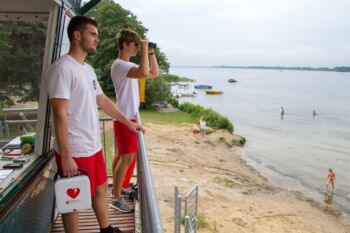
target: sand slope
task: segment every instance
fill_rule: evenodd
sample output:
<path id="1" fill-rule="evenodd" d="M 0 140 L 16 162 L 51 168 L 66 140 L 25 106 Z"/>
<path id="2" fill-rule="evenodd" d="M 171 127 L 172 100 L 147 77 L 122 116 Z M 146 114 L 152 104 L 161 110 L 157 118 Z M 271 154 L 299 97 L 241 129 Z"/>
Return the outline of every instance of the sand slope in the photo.
<path id="1" fill-rule="evenodd" d="M 235 146 L 231 147 L 232 135 L 224 131 L 218 131 L 205 137 L 193 136 L 191 125 L 176 126 L 172 125 L 162 125 L 146 123 L 147 131 L 145 138 L 151 164 L 163 222 L 166 232 L 174 232 L 173 216 L 174 212 L 174 187 L 178 186 L 184 195 L 195 184 L 199 184 L 200 200 L 199 211 L 204 219 L 205 227 L 198 230 L 199 233 L 210 232 L 311 232 L 319 233 L 324 232 L 350 232 L 350 228 L 340 223 L 336 214 L 328 213 L 314 203 L 306 200 L 303 196 L 280 189 L 272 186 L 252 168 L 239 158 L 241 148 Z"/>

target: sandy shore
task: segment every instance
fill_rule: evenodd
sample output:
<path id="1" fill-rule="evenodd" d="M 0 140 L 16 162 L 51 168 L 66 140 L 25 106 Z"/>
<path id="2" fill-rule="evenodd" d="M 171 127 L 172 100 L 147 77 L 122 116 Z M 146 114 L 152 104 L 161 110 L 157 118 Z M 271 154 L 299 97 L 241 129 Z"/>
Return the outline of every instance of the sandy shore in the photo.
<path id="1" fill-rule="evenodd" d="M 241 232 L 313 232 L 317 233 L 324 232 L 350 232 L 350 227 L 342 224 L 336 212 L 329 211 L 324 207 L 320 206 L 298 194 L 286 191 L 271 185 L 251 167 L 247 165 L 240 157 L 241 148 L 231 145 L 232 135 L 224 131 L 218 131 L 205 137 L 193 136 L 191 125 L 176 126 L 172 125 L 162 125 L 146 123 L 147 131 L 145 138 L 151 164 L 163 222 L 166 232 L 174 232 L 173 216 L 174 212 L 174 187 L 178 186 L 183 196 L 195 184 L 199 185 L 199 194 L 200 198 L 199 209 L 204 225 L 198 231 L 199 233 L 212 232 L 222 232 L 226 233 Z"/>

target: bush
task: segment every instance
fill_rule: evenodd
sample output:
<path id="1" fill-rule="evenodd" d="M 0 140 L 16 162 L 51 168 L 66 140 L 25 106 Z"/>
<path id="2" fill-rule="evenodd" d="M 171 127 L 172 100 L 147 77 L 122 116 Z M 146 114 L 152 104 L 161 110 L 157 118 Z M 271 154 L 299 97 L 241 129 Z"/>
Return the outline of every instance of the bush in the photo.
<path id="1" fill-rule="evenodd" d="M 170 95 L 167 100 L 167 102 L 177 108 L 179 108 L 180 104 L 179 104 L 178 100 Z"/>
<path id="2" fill-rule="evenodd" d="M 199 105 L 197 105 L 186 102 L 186 103 L 181 104 L 180 107 L 181 110 L 190 114 L 194 117 L 199 118 L 203 116 L 208 126 L 218 129 L 225 129 L 232 133 L 233 133 L 234 129 L 233 123 L 229 121 L 228 118 L 224 117 L 215 111 L 211 109 L 207 109 Z"/>
<path id="3" fill-rule="evenodd" d="M 166 81 L 162 78 L 161 77 L 154 79 L 146 80 L 145 101 L 145 105 L 143 105 L 147 108 L 152 108 L 153 104 L 157 103 L 162 102 L 168 99 L 170 95 L 170 88 Z"/>
<path id="4" fill-rule="evenodd" d="M 192 82 L 195 80 L 188 78 L 184 77 L 180 77 L 176 75 L 172 74 L 162 74 L 160 77 L 164 78 L 167 82 Z"/>

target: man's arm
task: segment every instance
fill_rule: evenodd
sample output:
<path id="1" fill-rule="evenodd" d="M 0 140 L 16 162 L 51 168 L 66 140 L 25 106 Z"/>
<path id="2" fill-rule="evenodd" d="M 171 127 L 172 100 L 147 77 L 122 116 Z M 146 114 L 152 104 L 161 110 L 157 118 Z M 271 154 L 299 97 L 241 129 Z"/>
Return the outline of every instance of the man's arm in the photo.
<path id="1" fill-rule="evenodd" d="M 130 121 L 112 102 L 109 98 L 107 98 L 103 93 L 98 95 L 97 94 L 96 98 L 98 106 L 108 115 L 118 121 L 125 125 L 131 130 L 136 133 L 139 130 L 145 132 L 145 128 L 140 125 Z"/>
<path id="2" fill-rule="evenodd" d="M 152 77 L 149 78 L 155 78 L 159 77 L 159 69 L 155 53 L 154 49 L 152 47 L 152 52 L 150 52 L 150 70 L 149 74 L 150 73 Z"/>
<path id="3" fill-rule="evenodd" d="M 155 54 L 153 53 L 155 52 L 153 48 L 148 48 L 148 41 L 144 40 L 142 40 L 140 44 L 141 44 L 141 58 L 140 62 L 139 67 L 133 67 L 128 71 L 127 76 L 127 77 L 140 79 L 140 78 L 144 78 L 151 79 L 159 77 L 159 69 Z M 148 56 L 150 56 L 150 61 L 148 57 Z"/>
<path id="4" fill-rule="evenodd" d="M 68 121 L 67 116 L 68 100 L 64 99 L 52 99 L 50 100 L 52 108 L 53 116 L 56 138 L 58 145 L 61 158 L 61 164 L 63 175 L 69 177 L 77 174 L 78 170 L 78 166 L 71 156 L 71 154 L 68 142 Z"/>

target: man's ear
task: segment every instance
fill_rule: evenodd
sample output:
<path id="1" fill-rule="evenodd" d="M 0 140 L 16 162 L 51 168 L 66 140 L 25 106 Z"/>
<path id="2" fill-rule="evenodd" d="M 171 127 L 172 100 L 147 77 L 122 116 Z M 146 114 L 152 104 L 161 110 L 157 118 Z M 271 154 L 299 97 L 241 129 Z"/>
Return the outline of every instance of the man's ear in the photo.
<path id="1" fill-rule="evenodd" d="M 127 42 L 123 42 L 123 49 L 127 47 L 128 45 L 128 43 Z"/>
<path id="2" fill-rule="evenodd" d="M 79 41 L 81 40 L 81 33 L 78 31 L 74 31 L 73 36 L 73 38 Z"/>

